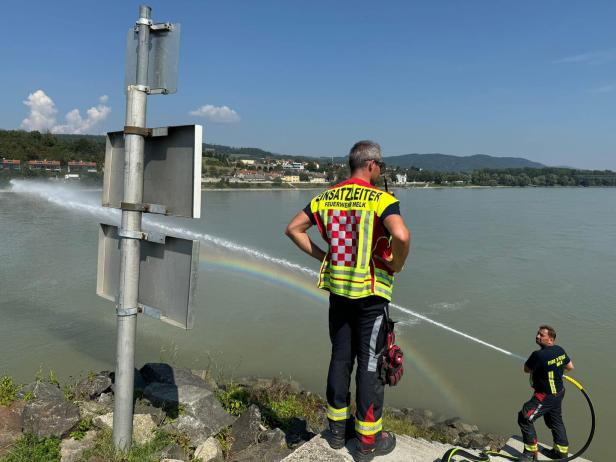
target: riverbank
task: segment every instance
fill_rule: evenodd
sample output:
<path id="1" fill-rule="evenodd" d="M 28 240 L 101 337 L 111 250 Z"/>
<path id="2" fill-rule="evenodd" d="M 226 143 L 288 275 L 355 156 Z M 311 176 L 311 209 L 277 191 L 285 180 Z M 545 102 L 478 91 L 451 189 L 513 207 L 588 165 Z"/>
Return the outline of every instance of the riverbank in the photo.
<path id="1" fill-rule="evenodd" d="M 53 373 L 38 376 L 33 382 L 21 386 L 7 376 L 0 378 L 0 462 L 31 461 L 93 462 L 133 460 L 228 461 L 262 460 L 268 462 L 278 462 L 317 435 L 326 432 L 325 402 L 322 397 L 302 389 L 298 383 L 285 379 L 244 378 L 232 380 L 214 379 L 208 371 L 177 368 L 163 363 L 148 363 L 135 373 L 134 445 L 128 455 L 115 454 L 112 438 L 114 374 L 106 371 L 91 374 L 70 383 L 60 384 Z M 384 428 L 396 433 L 478 449 L 487 448 L 500 449 L 507 439 L 498 435 L 481 433 L 477 427 L 454 418 L 442 418 L 428 410 L 386 408 L 383 417 Z"/>

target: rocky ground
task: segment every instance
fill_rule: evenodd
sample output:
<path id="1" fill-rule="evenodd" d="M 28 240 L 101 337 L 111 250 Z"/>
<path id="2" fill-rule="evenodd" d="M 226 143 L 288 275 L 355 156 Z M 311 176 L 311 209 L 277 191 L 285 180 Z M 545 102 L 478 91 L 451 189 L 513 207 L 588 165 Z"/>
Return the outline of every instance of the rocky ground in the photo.
<path id="1" fill-rule="evenodd" d="M 254 461 L 279 462 L 327 427 L 323 398 L 300 389 L 299 384 L 279 379 L 241 379 L 228 383 L 217 383 L 204 371 L 192 371 L 160 363 L 148 363 L 135 373 L 134 446 L 129 454 L 115 454 L 111 438 L 114 400 L 113 372 L 92 373 L 73 385 L 61 389 L 56 380 L 40 379 L 24 386 L 16 386 L 5 376 L 0 387 L 0 461 L 9 462 L 32 460 L 73 462 L 132 461 Z M 399 433 L 476 449 L 500 449 L 508 439 L 501 436 L 480 432 L 477 426 L 463 422 L 458 418 L 443 419 L 436 416 L 429 410 L 388 408 L 384 415 L 384 427 Z"/>

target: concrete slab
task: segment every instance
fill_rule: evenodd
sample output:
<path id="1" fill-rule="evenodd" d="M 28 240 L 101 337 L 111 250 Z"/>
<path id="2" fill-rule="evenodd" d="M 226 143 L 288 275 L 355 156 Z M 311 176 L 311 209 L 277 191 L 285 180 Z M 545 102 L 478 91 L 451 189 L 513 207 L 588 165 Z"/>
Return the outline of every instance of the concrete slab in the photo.
<path id="1" fill-rule="evenodd" d="M 437 442 L 427 441 L 420 438 L 414 438 L 402 435 L 397 435 L 397 444 L 395 450 L 390 454 L 375 459 L 375 461 L 381 462 L 440 462 L 443 455 L 453 446 Z M 351 440 L 344 449 L 336 450 L 330 448 L 323 434 L 316 436 L 285 458 L 282 462 L 347 462 L 354 461 L 351 454 L 357 449 L 357 440 Z M 523 444 L 519 437 L 512 437 L 503 449 L 504 453 L 514 456 L 519 456 L 523 449 Z M 491 457 L 491 462 L 510 462 L 509 458 Z M 586 459 L 575 459 L 580 462 L 591 462 Z M 541 455 L 538 460 L 550 460 Z M 465 450 L 478 455 L 479 451 Z"/>

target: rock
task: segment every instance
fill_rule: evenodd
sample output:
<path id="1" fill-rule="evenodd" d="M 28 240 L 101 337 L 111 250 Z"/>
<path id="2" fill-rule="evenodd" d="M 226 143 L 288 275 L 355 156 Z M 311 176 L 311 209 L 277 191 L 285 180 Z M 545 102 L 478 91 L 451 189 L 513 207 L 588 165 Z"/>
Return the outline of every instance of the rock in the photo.
<path id="1" fill-rule="evenodd" d="M 204 435 L 205 438 L 219 432 L 223 428 L 232 424 L 235 419 L 223 409 L 215 395 L 208 388 L 191 385 L 175 385 L 163 383 L 150 383 L 144 391 L 144 396 L 155 405 L 164 408 L 171 417 L 186 415 L 191 416 L 201 421 L 208 430 L 208 434 Z"/>
<path id="2" fill-rule="evenodd" d="M 75 404 L 79 407 L 80 417 L 82 419 L 91 419 L 99 415 L 102 415 L 112 411 L 112 407 L 102 404 L 96 401 L 75 401 Z"/>
<path id="3" fill-rule="evenodd" d="M 217 431 L 210 425 L 192 416 L 186 415 L 182 415 L 172 422 L 163 427 L 164 430 L 173 433 L 180 433 L 189 438 L 190 444 L 191 446 L 195 447 L 201 444 L 205 441 L 212 435 L 219 432 Z"/>
<path id="4" fill-rule="evenodd" d="M 102 372 L 91 377 L 83 378 L 75 387 L 74 392 L 76 399 L 86 399 L 91 400 L 95 399 L 110 389 L 112 383 L 109 372 Z"/>
<path id="5" fill-rule="evenodd" d="M 297 418 L 293 418 L 289 425 L 289 428 L 285 436 L 285 446 L 292 448 L 298 447 L 300 445 L 304 442 L 310 440 L 315 434 L 307 430 L 307 423 L 305 420 Z"/>
<path id="6" fill-rule="evenodd" d="M 254 444 L 258 444 L 259 435 L 261 432 L 261 413 L 259 409 L 256 405 L 251 405 L 235 422 L 232 426 L 231 431 L 231 435 L 232 443 L 231 448 L 233 452 L 239 452 Z"/>
<path id="7" fill-rule="evenodd" d="M 20 438 L 22 433 L 23 419 L 22 415 L 26 404 L 24 401 L 16 400 L 8 406 L 0 406 L 0 457 L 7 452 L 9 447 Z"/>
<path id="8" fill-rule="evenodd" d="M 508 438 L 504 437 L 505 436 L 489 433 L 484 436 L 489 440 L 485 447 L 494 451 L 499 451 L 507 444 Z"/>
<path id="9" fill-rule="evenodd" d="M 153 418 L 150 414 L 133 414 L 133 440 L 141 445 L 149 442 L 155 437 L 154 431 L 157 427 L 157 426 Z M 100 416 L 94 417 L 93 424 L 97 427 L 103 429 L 105 428 L 112 429 L 113 423 L 113 412 Z"/>
<path id="10" fill-rule="evenodd" d="M 101 429 L 112 429 L 113 423 L 113 412 L 109 412 L 109 413 L 102 415 L 97 416 L 93 418 L 92 423 L 97 427 Z"/>
<path id="11" fill-rule="evenodd" d="M 210 437 L 197 447 L 194 454 L 193 459 L 197 460 L 201 460 L 203 462 L 224 462 L 223 453 L 219 443 L 214 437 Z"/>
<path id="12" fill-rule="evenodd" d="M 406 409 L 402 409 L 403 414 L 405 414 L 407 419 L 414 425 L 418 427 L 425 428 L 430 427 L 434 425 L 434 415 L 432 411 L 420 409 L 404 408 Z"/>
<path id="13" fill-rule="evenodd" d="M 179 387 L 185 385 L 189 385 L 201 388 L 206 388 L 211 391 L 212 389 L 208 383 L 199 377 L 193 374 L 190 370 L 181 368 L 176 368 L 164 363 L 147 363 L 142 368 L 140 372 L 147 384 L 156 383 L 173 384 Z"/>
<path id="14" fill-rule="evenodd" d="M 460 433 L 471 433 L 478 432 L 478 428 L 476 425 L 472 425 L 462 422 L 459 417 L 456 417 L 445 420 L 443 423 L 448 426 L 455 429 Z"/>
<path id="15" fill-rule="evenodd" d="M 489 439 L 484 435 L 480 433 L 469 433 L 471 434 L 466 434 L 460 438 L 459 445 L 467 448 L 476 449 L 484 449 L 489 443 Z"/>
<path id="16" fill-rule="evenodd" d="M 63 391 L 57 385 L 48 383 L 49 382 L 36 381 L 25 386 L 17 393 L 17 397 L 20 399 L 30 398 L 43 400 L 58 399 L 64 400 L 65 398 Z"/>
<path id="17" fill-rule="evenodd" d="M 454 428 L 449 426 L 442 422 L 437 424 L 436 424 L 430 428 L 439 434 L 444 438 L 447 443 L 456 445 L 460 439 L 459 432 Z"/>
<path id="18" fill-rule="evenodd" d="M 96 430 L 89 430 L 80 441 L 73 438 L 69 438 L 61 441 L 60 450 L 61 462 L 75 462 L 79 461 L 83 453 L 95 445 L 96 437 Z"/>
<path id="19" fill-rule="evenodd" d="M 142 444 L 148 443 L 154 439 L 155 435 L 154 431 L 156 430 L 157 424 L 153 418 L 151 414 L 135 414 L 133 418 L 133 438 L 137 443 Z"/>
<path id="20" fill-rule="evenodd" d="M 148 400 L 140 399 L 135 402 L 134 409 L 134 414 L 150 414 L 156 423 L 158 425 L 162 423 L 165 417 L 165 412 L 160 408 L 153 406 Z"/>
<path id="21" fill-rule="evenodd" d="M 401 410 L 400 409 L 392 408 L 390 409 L 388 409 L 388 414 L 394 418 L 402 420 L 407 418 L 406 414 Z"/>
<path id="22" fill-rule="evenodd" d="M 114 404 L 114 398 L 113 393 L 109 392 L 110 393 L 104 393 L 100 395 L 96 401 L 99 403 L 108 407 L 113 410 Z"/>
<path id="23" fill-rule="evenodd" d="M 177 444 L 172 444 L 165 447 L 161 452 L 161 458 L 171 460 L 176 460 L 187 461 L 191 459 L 190 455 L 181 447 Z"/>
<path id="24" fill-rule="evenodd" d="M 184 460 L 178 459 L 173 459 L 165 458 L 160 460 L 162 461 L 160 462 L 185 462 Z"/>
<path id="25" fill-rule="evenodd" d="M 208 370 L 192 370 L 191 368 L 191 373 L 202 379 L 202 380 L 206 382 L 211 390 L 215 390 L 219 388 L 217 383 Z"/>
<path id="26" fill-rule="evenodd" d="M 264 432 L 259 435 L 259 443 L 263 444 L 267 443 L 267 445 L 273 448 L 282 448 L 286 449 L 288 447 L 287 442 L 287 437 L 283 431 L 279 428 L 275 428 Z"/>
<path id="27" fill-rule="evenodd" d="M 55 392 L 47 393 L 52 390 L 45 387 L 35 391 L 37 399 L 26 404 L 23 413 L 23 429 L 24 433 L 32 433 L 38 436 L 47 437 L 53 436 L 62 437 L 66 435 L 78 422 L 80 418 L 80 414 L 78 406 L 65 400 L 60 390 L 61 398 Z"/>

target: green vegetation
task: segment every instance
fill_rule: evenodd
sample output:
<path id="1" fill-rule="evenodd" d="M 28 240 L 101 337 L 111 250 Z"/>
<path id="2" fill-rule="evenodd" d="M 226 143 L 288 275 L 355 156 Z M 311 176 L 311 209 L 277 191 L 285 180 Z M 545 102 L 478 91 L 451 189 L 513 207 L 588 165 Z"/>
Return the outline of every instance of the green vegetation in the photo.
<path id="1" fill-rule="evenodd" d="M 29 160 L 59 160 L 63 166 L 70 160 L 78 160 L 99 162 L 104 161 L 105 137 L 88 135 L 56 135 L 49 133 L 42 134 L 37 131 L 28 132 L 19 130 L 12 131 L 0 130 L 0 158 L 15 159 L 25 162 Z"/>
<path id="2" fill-rule="evenodd" d="M 113 442 L 112 434 L 111 430 L 107 429 L 101 431 L 93 448 L 84 452 L 80 460 L 84 461 L 88 461 L 94 458 L 99 458 L 105 461 L 112 462 L 158 462 L 162 451 L 165 447 L 171 444 L 179 444 L 183 442 L 177 440 L 174 436 L 161 431 L 157 432 L 155 437 L 151 442 L 144 444 L 133 443 L 130 451 L 124 453 L 116 451 Z"/>
<path id="3" fill-rule="evenodd" d="M 2 376 L 0 379 L 0 405 L 5 406 L 9 406 L 15 399 L 17 393 L 21 387 L 19 385 L 15 384 L 12 378 L 8 376 Z"/>
<path id="4" fill-rule="evenodd" d="M 483 186 L 516 186 L 520 187 L 531 186 L 551 187 L 556 186 L 616 186 L 616 172 L 611 171 L 581 170 L 564 168 L 547 167 L 543 168 L 512 168 L 495 170 L 487 169 L 477 170 L 471 173 L 455 172 L 439 172 L 414 169 L 396 169 L 388 172 L 388 176 L 395 182 L 395 173 L 402 174 L 406 173 L 408 182 L 429 182 L 437 185 L 458 186 L 470 185 Z"/>
<path id="5" fill-rule="evenodd" d="M 87 432 L 93 428 L 93 424 L 91 419 L 81 419 L 78 423 L 74 430 L 70 433 L 70 437 L 76 440 L 80 440 L 84 438 Z"/>
<path id="6" fill-rule="evenodd" d="M 60 439 L 54 437 L 48 438 L 37 437 L 36 435 L 26 434 L 15 443 L 8 454 L 0 460 L 2 462 L 52 462 L 60 460 Z"/>
<path id="7" fill-rule="evenodd" d="M 318 427 L 322 417 L 325 404 L 324 400 L 317 395 L 293 391 L 292 386 L 288 382 L 274 379 L 269 386 L 248 388 L 247 386 L 232 383 L 223 385 L 216 395 L 226 411 L 234 415 L 239 415 L 247 409 L 250 405 L 254 404 L 258 406 L 265 422 L 270 428 L 278 427 L 285 431 L 289 429 L 295 418 L 304 419 L 314 427 Z"/>
<path id="8" fill-rule="evenodd" d="M 434 430 L 420 427 L 414 425 L 405 417 L 393 412 L 389 409 L 385 408 L 383 415 L 383 426 L 385 430 L 388 430 L 401 435 L 407 435 L 412 437 L 421 438 L 443 442 L 448 442 L 446 436 Z"/>

